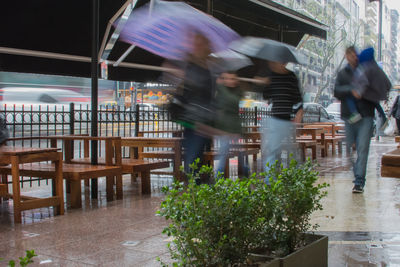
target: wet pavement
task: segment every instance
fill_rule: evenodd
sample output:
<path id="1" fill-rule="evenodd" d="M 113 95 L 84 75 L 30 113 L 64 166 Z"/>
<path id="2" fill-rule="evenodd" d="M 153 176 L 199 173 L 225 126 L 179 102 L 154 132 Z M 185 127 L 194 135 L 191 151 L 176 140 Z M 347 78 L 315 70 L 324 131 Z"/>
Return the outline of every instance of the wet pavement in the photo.
<path id="1" fill-rule="evenodd" d="M 34 249 L 39 256 L 34 258 L 35 262 L 32 266 L 160 266 L 157 257 L 169 263 L 168 252 L 166 246 L 168 238 L 160 233 L 167 222 L 154 215 L 159 206 L 162 196 L 159 192 L 160 187 L 171 182 L 170 178 L 152 176 L 153 196 L 143 196 L 138 193 L 139 183 L 132 184 L 129 177 L 124 178 L 124 199 L 106 203 L 104 182 L 99 183 L 100 192 L 98 200 L 89 200 L 89 192 L 84 192 L 85 198 L 83 209 L 67 209 L 66 215 L 54 217 L 51 208 L 27 211 L 23 215 L 23 225 L 13 225 L 12 201 L 5 201 L 0 204 L 0 254 L 5 260 L 0 262 L 0 266 L 6 266 L 6 261 L 22 256 L 27 249 Z M 347 154 L 332 156 L 325 158 L 318 158 L 320 177 L 319 181 L 329 183 L 328 196 L 323 202 L 324 210 L 314 214 L 312 222 L 320 225 L 318 233 L 329 235 L 329 266 L 400 266 L 400 179 L 380 177 L 380 159 L 382 154 L 395 148 L 393 138 L 385 138 L 379 142 L 373 140 L 368 163 L 367 182 L 364 194 L 351 194 L 353 176 Z M 24 191 L 32 195 L 45 195 L 50 189 L 42 183 L 40 187 L 25 187 Z"/>

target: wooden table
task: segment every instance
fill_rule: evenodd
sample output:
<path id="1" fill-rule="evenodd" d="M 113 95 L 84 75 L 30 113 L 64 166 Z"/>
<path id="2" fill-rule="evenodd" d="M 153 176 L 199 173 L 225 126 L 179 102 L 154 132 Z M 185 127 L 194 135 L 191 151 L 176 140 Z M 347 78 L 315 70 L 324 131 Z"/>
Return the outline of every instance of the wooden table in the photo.
<path id="1" fill-rule="evenodd" d="M 121 146 L 126 146 L 130 147 L 130 152 L 131 156 L 134 155 L 134 148 L 138 148 L 138 158 L 143 160 L 143 148 L 148 147 L 156 147 L 163 148 L 169 147 L 173 149 L 171 157 L 174 163 L 173 170 L 176 179 L 181 180 L 182 176 L 180 172 L 180 168 L 182 161 L 182 138 L 176 137 L 165 138 L 149 137 L 121 137 Z"/>
<path id="2" fill-rule="evenodd" d="M 244 139 L 249 139 L 253 140 L 254 143 L 257 140 L 261 140 L 262 133 L 257 131 L 251 131 L 253 132 L 248 132 L 242 133 L 243 140 Z"/>
<path id="3" fill-rule="evenodd" d="M 54 206 L 55 214 L 60 215 L 64 214 L 63 187 L 62 160 L 62 153 L 57 151 L 59 149 L 51 148 L 36 148 L 14 147 L 4 147 L 0 159 L 0 164 L 11 164 L 11 169 L 13 192 L 13 194 L 9 196 L 13 198 L 14 214 L 14 223 L 21 223 L 21 211 L 51 206 Z M 56 174 L 53 186 L 53 196 L 48 198 L 38 198 L 21 196 L 20 191 L 20 174 L 19 170 L 20 164 L 27 163 L 40 162 L 43 161 L 52 161 L 55 165 Z"/>
<path id="4" fill-rule="evenodd" d="M 183 135 L 183 130 L 159 130 L 157 131 L 139 131 L 138 133 L 138 137 L 150 137 L 148 136 L 143 136 L 146 135 L 161 135 L 171 134 L 173 138 L 174 137 L 182 137 Z M 158 137 L 159 136 L 154 136 L 156 137 Z M 164 136 L 160 136 L 162 137 Z"/>
<path id="5" fill-rule="evenodd" d="M 322 153 L 321 153 L 323 157 L 326 157 L 327 155 L 328 145 L 325 141 L 325 130 L 322 128 L 317 127 L 311 128 L 312 127 L 308 127 L 306 128 L 296 128 L 296 136 L 303 135 L 311 135 L 311 140 L 318 141 L 320 142 L 323 148 Z M 319 136 L 320 136 L 320 138 L 316 138 Z"/>

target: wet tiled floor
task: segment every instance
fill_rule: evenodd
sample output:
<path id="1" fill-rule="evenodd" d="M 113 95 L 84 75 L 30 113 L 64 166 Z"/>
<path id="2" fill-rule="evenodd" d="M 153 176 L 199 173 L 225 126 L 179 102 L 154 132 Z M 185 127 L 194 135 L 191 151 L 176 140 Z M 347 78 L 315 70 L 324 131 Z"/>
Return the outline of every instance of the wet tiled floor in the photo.
<path id="1" fill-rule="evenodd" d="M 169 261 L 166 245 L 168 238 L 160 233 L 166 224 L 163 219 L 155 216 L 155 212 L 158 208 L 162 197 L 157 188 L 170 183 L 170 179 L 159 177 L 152 177 L 153 191 L 152 196 L 143 196 L 138 193 L 139 184 L 130 184 L 130 177 L 124 179 L 124 199 L 107 203 L 105 200 L 104 183 L 99 184 L 100 192 L 99 199 L 90 202 L 88 192 L 85 193 L 84 207 L 80 209 L 67 209 L 65 216 L 53 216 L 52 209 L 43 209 L 24 212 L 23 224 L 13 225 L 12 201 L 6 201 L 0 204 L 0 256 L 6 259 L 0 263 L 2 267 L 10 259 L 15 259 L 23 255 L 25 250 L 33 248 L 38 255 L 33 266 L 160 266 L 157 257 L 167 262 Z M 400 266 L 400 179 L 380 177 L 380 160 L 382 153 L 392 150 L 395 146 L 393 138 L 372 142 L 368 165 L 367 182 L 364 194 L 352 194 L 352 171 L 346 154 L 319 158 L 320 182 L 326 182 L 330 184 L 328 196 L 323 202 L 324 210 L 313 214 L 313 222 L 320 225 L 319 232 L 329 236 L 329 266 Z M 35 195 L 45 195 L 49 190 L 48 186 L 25 187 L 24 192 Z"/>

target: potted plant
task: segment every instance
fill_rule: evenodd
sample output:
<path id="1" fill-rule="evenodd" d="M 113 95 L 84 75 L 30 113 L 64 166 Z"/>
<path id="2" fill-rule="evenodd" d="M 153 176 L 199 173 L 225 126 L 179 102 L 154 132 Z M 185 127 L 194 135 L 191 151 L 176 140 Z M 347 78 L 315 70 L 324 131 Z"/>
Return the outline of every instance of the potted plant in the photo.
<path id="1" fill-rule="evenodd" d="M 298 252 L 310 245 L 310 236 L 303 234 L 312 229 L 309 221 L 312 212 L 321 208 L 320 201 L 325 194 L 322 190 L 326 185 L 314 185 L 317 178 L 310 161 L 300 166 L 293 159 L 287 168 L 280 168 L 275 164 L 268 173 L 261 174 L 271 177 L 269 186 L 254 175 L 248 179 L 238 180 L 219 178 L 214 185 L 197 185 L 195 181 L 205 175 L 213 175 L 213 170 L 208 166 L 197 167 L 198 161 L 191 165 L 191 173 L 187 174 L 189 182 L 186 188 L 182 183 L 175 183 L 171 188 L 163 188 L 167 198 L 162 202 L 158 215 L 165 217 L 170 223 L 163 232 L 172 237 L 173 241 L 168 245 L 172 258 L 178 266 L 236 266 L 253 265 L 258 266 L 262 260 L 262 266 L 281 266 L 291 261 L 286 255 L 297 255 L 297 259 L 302 259 L 304 255 Z M 318 266 L 297 264 L 294 266 Z"/>
<path id="2" fill-rule="evenodd" d="M 260 201 L 262 204 L 258 214 L 256 215 L 261 223 L 257 228 L 260 233 L 258 242 L 259 246 L 258 250 L 275 257 L 279 257 L 281 262 L 281 266 L 294 266 L 298 267 L 305 266 L 327 266 L 328 238 L 325 236 L 321 236 L 308 233 L 317 229 L 318 225 L 313 225 L 310 223 L 311 215 L 314 211 L 322 210 L 321 199 L 328 194 L 324 189 L 329 185 L 325 183 L 316 184 L 318 177 L 314 164 L 309 159 L 303 164 L 298 164 L 296 160 L 291 159 L 287 168 L 283 168 L 283 166 L 276 163 L 270 167 L 268 172 L 261 175 L 269 178 L 269 184 L 261 189 L 260 194 L 264 196 L 264 201 Z"/>

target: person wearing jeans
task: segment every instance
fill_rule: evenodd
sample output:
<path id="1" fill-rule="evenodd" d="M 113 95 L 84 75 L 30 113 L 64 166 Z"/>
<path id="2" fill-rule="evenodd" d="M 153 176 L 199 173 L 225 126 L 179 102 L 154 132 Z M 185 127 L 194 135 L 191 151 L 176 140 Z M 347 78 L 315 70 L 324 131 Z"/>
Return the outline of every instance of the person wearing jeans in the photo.
<path id="1" fill-rule="evenodd" d="M 235 71 L 227 71 L 220 75 L 217 81 L 216 106 L 216 113 L 215 115 L 216 119 L 215 126 L 220 132 L 216 139 L 219 141 L 218 164 L 216 169 L 217 173 L 223 173 L 225 169 L 225 164 L 228 159 L 231 141 L 238 138 L 241 132 L 241 123 L 239 115 L 239 103 L 243 95 L 243 90 L 239 85 L 239 81 Z"/>
<path id="2" fill-rule="evenodd" d="M 278 62 L 268 61 L 268 68 L 267 85 L 263 90 L 263 98 L 272 103 L 271 117 L 266 119 L 264 123 L 262 138 L 262 161 L 264 169 L 267 173 L 269 170 L 271 165 L 280 160 L 280 153 L 282 145 L 295 140 L 295 123 L 301 122 L 303 113 L 303 102 L 299 87 L 299 84 L 297 76 L 286 68 L 286 62 Z M 265 177 L 265 182 L 269 183 L 269 177 Z"/>
<path id="3" fill-rule="evenodd" d="M 355 144 L 356 148 L 357 156 L 356 160 L 353 164 L 354 181 L 355 187 L 359 187 L 363 189 L 365 185 L 366 170 L 369 151 L 370 141 L 373 134 L 373 117 L 363 117 L 359 122 L 353 123 L 345 122 L 346 140 L 346 145 Z"/>
<path id="4" fill-rule="evenodd" d="M 358 58 L 354 47 L 348 47 L 345 54 L 348 63 L 349 64 L 338 73 L 334 90 L 334 96 L 341 100 L 341 117 L 345 122 L 347 151 L 350 151 L 350 149 L 354 143 L 356 147 L 356 159 L 353 163 L 354 180 L 353 181 L 354 185 L 352 191 L 354 193 L 362 193 L 364 190 L 370 141 L 373 133 L 373 120 L 375 113 L 375 103 L 367 100 L 357 94 L 352 83 L 354 77 L 354 73 L 358 65 Z M 351 117 L 351 112 L 345 102 L 347 97 L 352 95 L 356 96 L 356 108 L 362 119 L 352 124 L 347 121 Z"/>
<path id="5" fill-rule="evenodd" d="M 288 148 L 289 151 L 294 151 L 296 138 L 295 133 L 295 125 L 289 120 L 285 120 L 273 117 L 269 117 L 264 120 L 263 125 L 262 139 L 263 141 L 261 146 L 263 153 L 262 162 L 266 172 L 270 169 L 267 165 L 270 166 L 274 164 L 277 159 L 279 162 L 282 144 L 283 143 L 288 145 L 292 144 L 292 149 Z"/>

